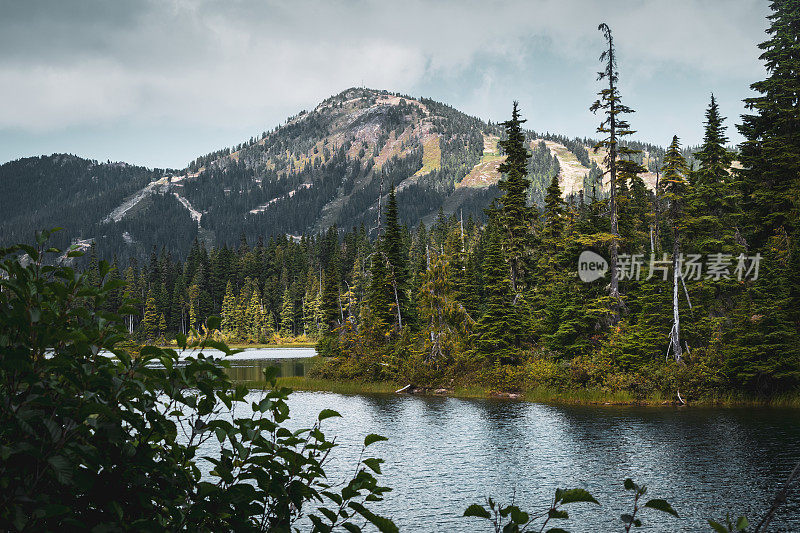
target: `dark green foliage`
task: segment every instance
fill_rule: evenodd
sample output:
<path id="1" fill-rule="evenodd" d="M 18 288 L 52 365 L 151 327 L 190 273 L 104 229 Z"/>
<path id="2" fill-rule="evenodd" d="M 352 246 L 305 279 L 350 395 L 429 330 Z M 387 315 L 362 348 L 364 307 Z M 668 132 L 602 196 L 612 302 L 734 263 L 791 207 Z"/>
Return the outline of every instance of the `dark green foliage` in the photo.
<path id="1" fill-rule="evenodd" d="M 410 277 L 408 259 L 407 241 L 404 230 L 400 225 L 398 217 L 398 209 L 394 186 L 392 184 L 386 210 L 386 230 L 383 243 L 387 265 L 387 281 L 391 286 L 393 299 L 395 304 L 396 326 L 401 329 L 404 324 L 408 325 L 411 315 L 410 292 Z"/>
<path id="2" fill-rule="evenodd" d="M 479 353 L 490 360 L 507 363 L 517 361 L 522 353 L 519 340 L 522 333 L 519 314 L 515 307 L 515 293 L 513 292 L 501 244 L 499 229 L 490 226 L 482 254 L 482 266 L 485 300 L 484 311 L 476 325 L 477 347 Z"/>
<path id="3" fill-rule="evenodd" d="M 243 385 L 235 388 L 223 370 L 230 365 L 224 358 L 206 357 L 202 351 L 209 347 L 233 354 L 224 344 L 206 338 L 188 346 L 183 336 L 179 347 L 192 350 L 190 357 L 180 359 L 175 350 L 145 346 L 135 355 L 123 348 L 125 333 L 118 315 L 101 310 L 121 282 L 108 279 L 111 267 L 104 261 L 99 262 L 97 284 L 68 267 L 44 265 L 47 232 L 38 238 L 36 247 L 24 245 L 1 250 L 0 303 L 0 494 L 0 529 L 7 531 L 287 531 L 302 524 L 302 529 L 325 532 L 341 527 L 352 530 L 355 516 L 373 523 L 382 532 L 398 531 L 394 524 L 364 507 L 367 502 L 380 500 L 389 489 L 379 485 L 372 472 L 380 473 L 380 459 L 361 459 L 351 480 L 334 488 L 325 477 L 324 464 L 334 445 L 321 430 L 322 420 L 339 414 L 326 409 L 312 428 L 290 431 L 282 424 L 290 417 L 286 401 L 290 390 L 276 386 L 274 367 L 267 372 L 268 389 L 252 395 Z M 219 440 L 220 453 L 198 458 L 199 445 L 210 439 Z M 208 317 L 207 326 L 212 330 L 221 326 L 218 317 Z M 383 438 L 371 435 L 365 439 L 364 448 Z M 211 473 L 201 476 L 202 463 L 211 462 Z M 246 411 L 245 416 L 233 416 L 233 407 Z"/>
<path id="4" fill-rule="evenodd" d="M 745 105 L 754 113 L 743 115 L 739 130 L 746 139 L 742 144 L 739 158 L 744 168 L 740 172 L 742 178 L 744 208 L 748 225 L 748 241 L 752 246 L 761 247 L 782 225 L 790 235 L 797 225 L 797 200 L 800 195 L 800 107 L 797 103 L 800 92 L 800 78 L 797 65 L 800 60 L 800 41 L 796 38 L 800 32 L 800 3 L 796 0 L 774 0 L 771 4 L 770 26 L 767 31 L 769 38 L 758 46 L 763 52 L 759 58 L 764 61 L 769 77 L 750 85 L 760 95 L 745 99 Z"/>
<path id="5" fill-rule="evenodd" d="M 688 208 L 690 215 L 686 229 L 686 238 L 692 240 L 694 248 L 698 253 L 731 252 L 736 251 L 741 238 L 739 231 L 741 202 L 739 184 L 735 182 L 731 167 L 735 154 L 726 148 L 728 140 L 716 100 L 713 95 L 706 113 L 704 140 L 700 150 L 694 153 L 694 157 L 699 163 L 699 167 L 689 176 L 692 187 L 692 194 Z"/>
<path id="6" fill-rule="evenodd" d="M 497 168 L 503 175 L 497 186 L 503 193 L 499 200 L 500 208 L 497 215 L 497 219 L 503 232 L 502 244 L 506 259 L 510 265 L 510 279 L 512 290 L 517 293 L 527 286 L 527 258 L 531 240 L 531 220 L 535 212 L 527 203 L 530 182 L 527 178 L 527 162 L 530 157 L 525 141 L 525 136 L 520 126 L 526 121 L 520 118 L 518 103 L 514 101 L 511 119 L 501 124 L 505 129 L 506 138 L 498 143 L 507 159 Z"/>

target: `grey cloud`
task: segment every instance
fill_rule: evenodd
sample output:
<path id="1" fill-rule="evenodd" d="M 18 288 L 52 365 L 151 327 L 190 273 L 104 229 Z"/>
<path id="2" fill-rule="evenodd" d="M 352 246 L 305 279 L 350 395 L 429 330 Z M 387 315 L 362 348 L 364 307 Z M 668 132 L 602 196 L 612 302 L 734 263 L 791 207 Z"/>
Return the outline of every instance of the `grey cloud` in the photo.
<path id="1" fill-rule="evenodd" d="M 170 0 L 0 2 L 0 99 L 5 107 L 0 115 L 0 129 L 40 132 L 125 122 L 157 127 L 165 122 L 246 127 L 258 132 L 280 113 L 293 112 L 349 86 L 360 84 L 415 93 L 419 87 L 443 87 L 463 79 L 461 102 L 469 102 L 471 111 L 485 116 L 496 91 L 529 88 L 530 80 L 514 80 L 517 70 L 536 79 L 544 61 L 559 63 L 565 72 L 593 73 L 602 41 L 595 27 L 604 20 L 613 27 L 626 75 L 625 88 L 635 94 L 637 85 L 657 77 L 670 84 L 669 71 L 707 78 L 718 86 L 741 85 L 761 74 L 755 44 L 762 39 L 767 9 L 763 1 L 602 1 L 555 0 L 495 2 L 479 1 L 324 1 L 310 2 Z M 507 67 L 511 72 L 494 72 L 493 67 Z"/>

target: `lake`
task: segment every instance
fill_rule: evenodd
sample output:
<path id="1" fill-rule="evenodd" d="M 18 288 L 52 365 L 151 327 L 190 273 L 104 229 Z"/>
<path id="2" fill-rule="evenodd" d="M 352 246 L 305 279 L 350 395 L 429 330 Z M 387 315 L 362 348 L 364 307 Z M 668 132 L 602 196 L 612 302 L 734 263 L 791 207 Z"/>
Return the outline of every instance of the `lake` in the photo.
<path id="1" fill-rule="evenodd" d="M 601 502 L 601 507 L 578 503 L 566 508 L 576 520 L 547 524 L 575 531 L 620 531 L 619 515 L 632 509 L 632 496 L 621 488 L 626 476 L 649 486 L 648 497 L 668 499 L 682 519 L 647 509 L 641 516 L 648 531 L 710 531 L 705 518 L 724 519 L 726 511 L 758 521 L 800 455 L 800 409 L 649 408 L 600 406 L 556 406 L 517 401 L 383 395 L 345 395 L 322 392 L 295 392 L 290 396 L 291 428 L 311 426 L 321 408 L 338 410 L 344 418 L 326 420 L 322 429 L 340 443 L 326 472 L 337 482 L 352 474 L 365 435 L 376 432 L 390 439 L 372 446 L 369 451 L 385 460 L 381 482 L 395 489 L 375 508 L 395 520 L 402 531 L 488 531 L 488 523 L 459 517 L 470 503 L 482 503 L 489 494 L 506 503 L 513 497 L 523 510 L 545 510 L 555 488 L 585 487 Z M 782 508 L 769 531 L 800 531 L 800 491 L 796 491 L 788 504 Z M 241 360 L 231 372 L 242 372 L 243 380 L 254 382 L 256 371 L 270 359 L 248 362 Z M 283 359 L 290 374 L 311 361 Z"/>

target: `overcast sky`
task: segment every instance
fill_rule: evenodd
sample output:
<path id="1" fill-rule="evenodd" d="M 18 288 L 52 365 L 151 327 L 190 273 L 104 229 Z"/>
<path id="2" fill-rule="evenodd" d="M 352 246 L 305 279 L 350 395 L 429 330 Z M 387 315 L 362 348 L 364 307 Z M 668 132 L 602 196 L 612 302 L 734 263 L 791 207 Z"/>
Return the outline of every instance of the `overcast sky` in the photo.
<path id="1" fill-rule="evenodd" d="M 470 114 L 496 121 L 507 119 L 513 98 L 519 100 L 529 128 L 575 136 L 593 136 L 598 120 L 588 109 L 599 87 L 596 77 L 603 40 L 597 26 L 601 21 L 611 25 L 618 51 L 623 101 L 638 111 L 630 119 L 639 139 L 664 145 L 677 133 L 690 146 L 701 140 L 703 113 L 712 90 L 717 96 L 734 142 L 740 139 L 733 126 L 743 111 L 741 99 L 751 95 L 749 84 L 765 76 L 756 44 L 765 39 L 767 0 L 627 0 L 429 1 L 373 2 L 228 0 L 22 1 L 0 0 L 0 163 L 25 156 L 65 152 L 103 160 L 125 161 L 153 167 L 183 168 L 194 157 L 245 140 L 351 86 L 362 85 L 440 100 Z"/>

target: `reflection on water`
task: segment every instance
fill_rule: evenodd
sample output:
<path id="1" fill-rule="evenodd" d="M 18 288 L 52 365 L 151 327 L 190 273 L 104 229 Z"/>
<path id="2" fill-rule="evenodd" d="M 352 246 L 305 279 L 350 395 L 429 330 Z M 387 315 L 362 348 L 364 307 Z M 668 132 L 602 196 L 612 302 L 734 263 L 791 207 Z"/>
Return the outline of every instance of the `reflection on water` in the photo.
<path id="1" fill-rule="evenodd" d="M 312 347 L 301 347 L 297 348 L 291 347 L 270 347 L 266 348 L 247 348 L 240 352 L 226 357 L 231 361 L 248 361 L 261 360 L 309 358 L 316 355 L 316 350 Z M 205 355 L 220 357 L 224 355 L 221 351 L 214 349 L 203 349 Z M 182 358 L 191 355 L 197 355 L 197 350 L 186 350 L 179 353 Z"/>
<path id="2" fill-rule="evenodd" d="M 649 486 L 648 497 L 668 499 L 681 516 L 680 520 L 649 510 L 642 515 L 648 531 L 708 531 L 707 518 L 724 519 L 726 511 L 759 519 L 800 455 L 800 409 L 699 409 L 554 406 L 515 401 L 432 398 L 396 395 L 346 395 L 318 392 L 294 392 L 290 397 L 290 428 L 311 427 L 320 409 L 333 408 L 344 417 L 326 420 L 323 430 L 339 444 L 326 470 L 332 483 L 351 475 L 365 435 L 373 432 L 389 437 L 389 441 L 373 445 L 372 452 L 386 460 L 381 481 L 395 489 L 376 508 L 394 519 L 402 531 L 419 532 L 460 531 L 464 533 L 486 531 L 485 524 L 460 517 L 467 506 L 492 495 L 508 503 L 513 496 L 521 507 L 533 511 L 546 509 L 555 487 L 586 487 L 601 501 L 601 507 L 578 504 L 567 511 L 578 520 L 553 525 L 573 531 L 620 531 L 619 515 L 630 510 L 630 494 L 623 491 L 622 482 L 627 476 Z M 800 531 L 800 495 L 795 495 L 781 510 L 770 531 Z M 297 363 L 286 361 L 282 371 L 298 372 Z M 257 365 L 250 365 L 250 370 L 236 368 L 235 372 L 257 372 Z"/>
<path id="3" fill-rule="evenodd" d="M 230 368 L 225 371 L 234 382 L 245 382 L 253 386 L 264 384 L 264 370 L 271 365 L 278 368 L 278 377 L 300 377 L 304 376 L 314 363 L 314 359 L 309 357 L 299 358 L 261 359 L 251 360 L 231 360 Z"/>

